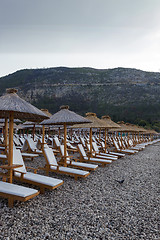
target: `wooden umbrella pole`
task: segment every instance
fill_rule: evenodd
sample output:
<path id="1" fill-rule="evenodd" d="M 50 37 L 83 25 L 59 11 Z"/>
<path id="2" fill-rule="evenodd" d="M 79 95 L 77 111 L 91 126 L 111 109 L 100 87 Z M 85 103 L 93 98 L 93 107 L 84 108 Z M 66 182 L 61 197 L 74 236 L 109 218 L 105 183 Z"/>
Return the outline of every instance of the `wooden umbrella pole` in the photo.
<path id="1" fill-rule="evenodd" d="M 60 140 L 60 126 L 58 129 L 58 137 Z"/>
<path id="2" fill-rule="evenodd" d="M 4 139 L 5 149 L 5 153 L 7 153 L 8 137 L 8 120 L 9 119 L 5 118 L 5 128 Z"/>
<path id="3" fill-rule="evenodd" d="M 66 162 L 67 150 L 67 146 L 66 142 L 67 136 L 67 127 L 65 122 L 64 124 L 64 166 L 67 166 Z"/>
<path id="4" fill-rule="evenodd" d="M 92 128 L 90 128 L 90 157 L 92 157 Z"/>
<path id="5" fill-rule="evenodd" d="M 107 138 L 106 140 L 107 134 L 106 133 L 107 131 L 105 127 L 105 152 L 106 154 L 107 146 Z"/>
<path id="6" fill-rule="evenodd" d="M 121 134 L 121 144 L 123 147 L 122 143 L 123 145 L 122 141 L 123 143 L 122 138 L 122 131 Z"/>
<path id="7" fill-rule="evenodd" d="M 9 151 L 8 162 L 9 166 L 12 166 L 13 164 L 13 135 L 14 119 L 14 112 L 11 112 L 9 116 Z M 12 175 L 13 171 L 12 173 L 12 167 L 9 171 L 9 183 L 12 183 Z"/>
<path id="8" fill-rule="evenodd" d="M 128 148 L 130 144 L 129 141 L 130 135 L 128 131 L 127 140 L 128 146 Z"/>
<path id="9" fill-rule="evenodd" d="M 43 124 L 42 131 L 42 150 L 44 150 L 44 145 L 45 131 L 45 126 Z"/>
<path id="10" fill-rule="evenodd" d="M 101 127 L 99 130 L 99 141 L 101 141 Z"/>
<path id="11" fill-rule="evenodd" d="M 35 123 L 33 126 L 33 141 L 34 141 L 35 129 Z"/>
<path id="12" fill-rule="evenodd" d="M 109 141 L 109 131 L 107 127 L 107 141 Z"/>

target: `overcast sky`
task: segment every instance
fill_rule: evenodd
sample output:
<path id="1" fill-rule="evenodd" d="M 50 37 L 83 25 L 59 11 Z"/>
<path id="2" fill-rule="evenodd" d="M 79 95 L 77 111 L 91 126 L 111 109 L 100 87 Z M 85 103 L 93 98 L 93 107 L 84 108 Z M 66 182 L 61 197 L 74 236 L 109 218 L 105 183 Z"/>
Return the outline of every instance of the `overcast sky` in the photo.
<path id="1" fill-rule="evenodd" d="M 0 77 L 21 69 L 28 68 L 36 68 L 61 66 L 76 67 L 113 68 L 118 67 L 128 67 L 151 71 L 160 71 L 160 0 L 0 0 Z"/>

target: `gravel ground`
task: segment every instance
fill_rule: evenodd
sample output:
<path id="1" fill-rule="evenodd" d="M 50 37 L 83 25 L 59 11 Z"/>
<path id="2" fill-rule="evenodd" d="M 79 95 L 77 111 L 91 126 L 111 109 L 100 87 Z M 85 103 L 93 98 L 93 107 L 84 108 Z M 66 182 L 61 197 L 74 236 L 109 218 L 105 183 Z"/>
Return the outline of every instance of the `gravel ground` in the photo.
<path id="1" fill-rule="evenodd" d="M 139 240 L 143 239 L 148 240 L 160 239 L 159 231 L 160 225 L 158 227 L 159 215 L 159 200 L 158 198 L 160 158 L 160 143 L 148 147 L 144 150 L 136 154 L 122 158 L 106 167 L 100 167 L 87 178 L 76 181 L 72 178 L 67 176 L 57 175 L 51 172 L 50 176 L 59 178 L 64 180 L 64 184 L 60 187 L 52 191 L 46 191 L 44 195 L 41 195 L 25 203 L 16 202 L 13 209 L 7 208 L 7 200 L 0 198 L 0 207 L 1 211 L 0 218 L 0 240 L 21 240 L 43 239 L 86 240 L 95 239 L 119 240 L 123 239 L 130 240 Z M 32 162 L 26 160 L 26 165 L 35 166 L 44 164 L 44 159 L 39 157 Z M 124 179 L 122 184 L 116 181 Z"/>

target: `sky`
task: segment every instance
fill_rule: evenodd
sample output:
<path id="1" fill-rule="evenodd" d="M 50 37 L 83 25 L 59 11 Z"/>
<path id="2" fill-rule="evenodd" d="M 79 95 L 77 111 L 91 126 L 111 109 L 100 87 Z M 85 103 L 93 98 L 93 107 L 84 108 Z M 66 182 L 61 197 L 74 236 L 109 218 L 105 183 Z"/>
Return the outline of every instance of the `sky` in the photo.
<path id="1" fill-rule="evenodd" d="M 100 69 L 104 69 L 120 67 L 135 68 L 147 71 L 151 71 L 160 72 L 160 0 L 0 0 L 0 77 L 14 72 L 21 69 L 32 68 L 44 68 L 61 66 L 74 67 L 91 67 Z"/>

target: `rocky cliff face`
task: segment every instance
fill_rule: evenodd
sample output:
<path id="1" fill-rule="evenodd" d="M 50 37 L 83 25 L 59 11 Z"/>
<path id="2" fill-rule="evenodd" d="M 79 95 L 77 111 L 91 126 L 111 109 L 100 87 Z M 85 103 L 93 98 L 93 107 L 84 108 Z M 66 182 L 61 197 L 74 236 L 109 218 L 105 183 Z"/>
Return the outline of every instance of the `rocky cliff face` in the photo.
<path id="1" fill-rule="evenodd" d="M 120 68 L 101 70 L 89 68 L 72 68 L 58 67 L 60 68 L 38 69 L 31 69 L 18 71 L 5 77 L 0 78 L 0 94 L 4 93 L 6 87 L 16 87 L 19 91 L 19 95 L 28 101 L 35 104 L 40 108 L 48 108 L 53 113 L 58 110 L 61 104 L 69 104 L 71 109 L 83 114 L 88 111 L 96 112 L 98 116 L 105 114 L 109 114 L 116 120 L 120 119 L 132 121 L 138 118 L 143 119 L 160 120 L 160 73 L 146 72 L 140 70 L 132 69 Z"/>

